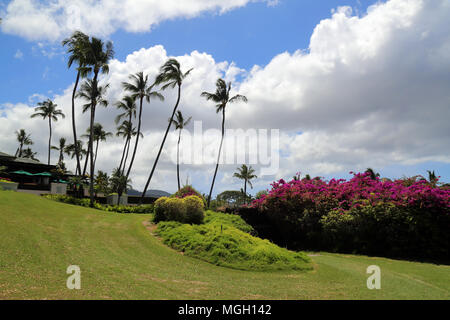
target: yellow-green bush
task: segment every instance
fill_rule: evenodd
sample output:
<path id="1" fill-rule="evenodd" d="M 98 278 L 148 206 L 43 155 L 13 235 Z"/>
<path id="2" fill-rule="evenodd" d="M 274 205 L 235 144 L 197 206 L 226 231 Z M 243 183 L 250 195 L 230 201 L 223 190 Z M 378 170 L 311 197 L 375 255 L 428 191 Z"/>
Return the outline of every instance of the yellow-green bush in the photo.
<path id="1" fill-rule="evenodd" d="M 167 221 L 176 221 L 184 223 L 199 224 L 203 222 L 204 214 L 204 205 L 202 199 L 196 196 L 188 196 L 182 199 L 174 197 L 169 198 L 165 197 L 160 198 L 155 202 L 154 207 L 155 214 L 154 218 L 154 222 Z"/>
<path id="2" fill-rule="evenodd" d="M 188 196 L 182 199 L 186 208 L 186 214 L 184 222 L 189 223 L 196 224 L 200 224 L 203 222 L 204 216 L 204 204 L 202 199 L 197 196 L 193 195 L 192 196 Z"/>

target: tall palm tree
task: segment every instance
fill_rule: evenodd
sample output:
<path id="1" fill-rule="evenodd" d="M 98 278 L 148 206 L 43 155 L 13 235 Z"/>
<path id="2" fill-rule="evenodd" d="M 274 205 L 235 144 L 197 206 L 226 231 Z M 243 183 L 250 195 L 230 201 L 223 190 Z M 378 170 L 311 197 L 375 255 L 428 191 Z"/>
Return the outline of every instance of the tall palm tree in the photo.
<path id="1" fill-rule="evenodd" d="M 116 134 L 119 138 L 121 136 L 125 139 L 125 143 L 119 167 L 117 168 L 122 171 L 122 175 L 124 175 L 125 170 L 129 152 L 131 142 L 131 138 L 137 135 L 137 132 L 130 121 L 125 120 L 122 123 L 117 129 L 118 130 Z M 141 133 L 140 132 L 141 138 L 143 138 L 143 134 Z"/>
<path id="2" fill-rule="evenodd" d="M 77 164 L 77 168 L 76 172 L 80 172 L 78 173 L 81 174 L 81 166 L 80 151 L 77 147 L 77 136 L 75 116 L 75 102 L 76 94 L 78 86 L 80 79 L 86 77 L 92 69 L 87 66 L 86 52 L 88 48 L 89 41 L 89 37 L 83 33 L 79 31 L 75 31 L 70 38 L 67 38 L 62 41 L 62 45 L 67 47 L 67 53 L 69 54 L 68 65 L 69 70 L 74 63 L 78 63 L 76 80 L 74 86 L 72 96 L 72 117 L 73 143 Z"/>
<path id="3" fill-rule="evenodd" d="M 216 92 L 214 93 L 202 92 L 201 96 L 216 103 L 216 113 L 222 112 L 222 135 L 218 153 L 217 162 L 208 198 L 207 202 L 207 206 L 209 207 L 216 177 L 218 169 L 224 137 L 225 131 L 225 115 L 226 107 L 228 103 L 233 103 L 241 101 L 246 103 L 248 101 L 246 97 L 238 94 L 230 98 L 231 85 L 231 81 L 227 84 L 224 80 L 219 78 L 216 83 Z"/>
<path id="4" fill-rule="evenodd" d="M 142 112 L 143 110 L 143 100 L 145 99 L 149 104 L 151 98 L 156 98 L 162 101 L 165 99 L 161 94 L 156 91 L 152 91 L 154 86 L 155 85 L 149 85 L 148 80 L 148 75 L 144 75 L 142 71 L 137 73 L 129 76 L 130 82 L 123 82 L 122 84 L 124 89 L 132 94 L 131 97 L 135 100 L 139 99 L 139 111 L 137 131 L 136 139 L 134 149 L 126 175 L 127 180 L 133 165 L 138 145 L 139 139 L 141 135 Z"/>
<path id="5" fill-rule="evenodd" d="M 93 128 L 94 132 L 93 137 L 94 137 L 94 141 L 96 144 L 94 158 L 94 166 L 96 163 L 98 152 L 99 142 L 102 141 L 106 141 L 109 136 L 110 138 L 113 134 L 110 132 L 106 132 L 103 128 L 103 126 L 99 123 L 95 123 Z M 87 132 L 87 134 L 82 136 L 85 137 L 89 137 L 90 135 L 90 130 L 88 127 Z"/>
<path id="6" fill-rule="evenodd" d="M 239 179 L 244 180 L 244 187 L 243 191 L 246 197 L 247 197 L 247 183 L 249 184 L 252 189 L 254 187 L 253 186 L 251 182 L 252 179 L 256 179 L 258 177 L 254 174 L 255 170 L 250 166 L 248 167 L 244 163 L 241 167 L 237 168 L 238 172 L 235 172 L 233 176 Z"/>
<path id="7" fill-rule="evenodd" d="M 99 95 L 98 77 L 100 72 L 105 73 L 103 74 L 109 73 L 109 62 L 114 56 L 113 44 L 109 41 L 105 44 L 102 40 L 94 37 L 91 37 L 90 41 L 86 45 L 84 52 L 86 60 L 86 65 L 91 67 L 93 74 L 91 82 L 92 91 L 90 96 L 91 100 L 90 107 L 90 133 L 88 151 L 89 149 L 90 169 L 89 189 L 90 197 L 90 207 L 94 207 L 94 180 L 95 170 L 93 144 L 93 128 L 95 121 L 95 115 L 96 107 L 98 103 Z"/>
<path id="8" fill-rule="evenodd" d="M 172 124 L 174 125 L 175 129 L 175 130 L 179 130 L 179 134 L 177 146 L 177 174 L 178 190 L 182 189 L 181 188 L 180 180 L 179 167 L 179 149 L 181 138 L 181 133 L 184 128 L 188 125 L 192 118 L 193 117 L 189 117 L 185 122 L 185 120 L 181 112 L 182 111 L 177 111 L 176 115 L 176 119 L 172 119 Z"/>
<path id="9" fill-rule="evenodd" d="M 61 137 L 59 141 L 59 146 L 51 146 L 52 150 L 60 151 L 59 152 L 58 164 L 61 164 L 64 160 L 64 154 L 67 146 L 66 145 L 66 139 L 63 137 Z"/>
<path id="10" fill-rule="evenodd" d="M 31 134 L 26 134 L 26 133 L 25 129 L 19 129 L 21 130 L 15 132 L 17 139 L 18 143 L 19 141 L 19 146 L 15 154 L 15 157 L 22 157 L 23 155 L 23 146 L 26 146 L 33 145 L 33 141 L 31 139 Z"/>
<path id="11" fill-rule="evenodd" d="M 58 117 L 66 118 L 64 114 L 60 109 L 57 109 L 57 105 L 53 103 L 49 98 L 46 101 L 38 103 L 38 107 L 35 108 L 35 113 L 31 115 L 31 118 L 42 117 L 44 120 L 48 118 L 49 124 L 49 131 L 48 154 L 48 165 L 50 165 L 51 142 L 52 134 L 52 121 L 58 121 Z"/>
<path id="12" fill-rule="evenodd" d="M 179 63 L 176 59 L 169 59 L 160 69 L 160 74 L 156 78 L 155 85 L 162 85 L 161 89 L 164 91 L 169 88 L 173 88 L 177 87 L 178 91 L 177 99 L 167 128 L 162 142 L 148 179 L 144 188 L 144 190 L 141 196 L 140 203 L 142 204 L 143 199 L 153 176 L 156 167 L 161 153 L 163 148 L 173 120 L 179 104 L 181 96 L 181 87 L 183 82 L 193 69 L 189 69 L 188 71 L 184 73 L 181 71 L 181 67 Z"/>
<path id="13" fill-rule="evenodd" d="M 108 105 L 108 101 L 104 97 L 108 88 L 109 88 L 109 83 L 104 86 L 97 86 L 92 79 L 88 79 L 84 82 L 83 82 L 78 93 L 77 92 L 77 97 L 81 98 L 89 102 L 84 104 L 82 109 L 83 113 L 84 113 L 90 110 L 92 115 L 92 111 L 97 105 L 105 107 L 109 106 Z M 88 153 L 86 158 L 82 175 L 85 176 L 88 162 L 92 154 L 93 158 L 93 151 L 91 141 L 90 141 L 93 136 L 91 138 L 91 125 L 88 129 L 89 134 L 88 139 Z M 92 101 L 96 102 L 94 108 L 93 106 Z"/>

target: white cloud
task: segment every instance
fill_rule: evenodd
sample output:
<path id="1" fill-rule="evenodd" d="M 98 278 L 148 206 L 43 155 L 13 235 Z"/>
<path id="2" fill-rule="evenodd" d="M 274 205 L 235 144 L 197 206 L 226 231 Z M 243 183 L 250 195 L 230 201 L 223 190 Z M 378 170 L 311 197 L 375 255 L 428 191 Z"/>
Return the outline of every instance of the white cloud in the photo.
<path id="1" fill-rule="evenodd" d="M 281 128 L 281 167 L 276 177 L 266 177 L 255 182 L 255 190 L 264 189 L 273 178 L 290 177 L 299 171 L 316 175 L 325 175 L 370 167 L 379 168 L 394 165 L 407 165 L 430 161 L 450 163 L 450 89 L 450 36 L 448 26 L 450 7 L 446 1 L 393 0 L 372 7 L 365 16 L 357 17 L 351 15 L 348 9 L 338 9 L 331 18 L 321 21 L 314 30 L 308 52 L 283 53 L 275 57 L 265 67 L 255 67 L 248 72 L 229 62 L 216 62 L 210 54 L 195 52 L 177 57 L 185 71 L 194 66 L 194 71 L 184 84 L 180 108 L 185 115 L 203 121 L 203 129 L 220 128 L 220 116 L 215 113 L 214 106 L 199 96 L 202 91 L 214 91 L 215 79 L 225 75 L 232 80 L 240 72 L 245 80 L 235 84 L 235 89 L 249 98 L 249 104 L 230 105 L 227 115 L 227 128 Z M 140 146 L 132 175 L 133 183 L 138 188 L 143 186 L 150 170 L 175 100 L 175 92 L 166 91 L 166 102 L 153 102 L 144 106 L 144 138 Z M 110 65 L 110 74 L 104 79 L 112 84 L 107 98 L 113 103 L 123 95 L 120 83 L 130 74 L 142 70 L 154 77 L 159 67 L 169 57 L 161 45 L 133 52 L 123 61 L 113 60 Z M 45 156 L 47 130 L 42 121 L 28 119 L 31 109 L 23 104 L 5 106 L 0 123 L 0 146 L 10 153 L 17 147 L 10 137 L 14 131 L 23 127 L 32 132 L 36 142 L 35 149 Z M 175 168 L 169 157 L 171 150 L 167 148 L 163 155 L 151 187 L 173 191 L 176 187 Z M 182 181 L 188 177 L 194 185 L 207 193 L 214 166 L 208 165 L 182 165 Z M 98 163 L 102 169 L 110 171 L 120 160 L 122 142 L 116 138 L 102 145 Z M 238 165 L 221 166 L 215 191 L 239 187 L 239 182 L 230 177 Z M 101 121 L 109 131 L 114 131 L 115 108 L 98 110 L 97 120 Z M 55 138 L 61 136 L 71 137 L 70 116 L 55 126 Z M 63 94 L 54 98 L 69 116 L 71 90 L 70 86 Z M 87 123 L 86 116 L 78 115 L 79 132 L 84 131 Z M 176 136 L 170 136 L 167 142 L 168 147 L 176 146 Z M 210 140 L 208 144 L 214 149 L 218 147 L 218 141 Z"/>
<path id="2" fill-rule="evenodd" d="M 15 54 L 14 57 L 16 59 L 22 59 L 23 57 L 23 52 L 19 49 L 18 49 Z"/>
<path id="3" fill-rule="evenodd" d="M 193 18 L 205 12 L 216 12 L 221 13 L 247 5 L 249 2 L 264 1 L 270 6 L 276 5 L 277 1 L 271 0 L 185 0 L 181 1 L 175 0 L 102 0 L 98 1 L 84 0 L 71 1 L 65 0 L 11 0 L 6 8 L 2 28 L 4 32 L 21 36 L 31 40 L 43 40 L 56 41 L 76 30 L 80 30 L 90 34 L 106 37 L 119 29 L 123 29 L 129 32 L 146 32 L 162 21 L 179 18 Z"/>

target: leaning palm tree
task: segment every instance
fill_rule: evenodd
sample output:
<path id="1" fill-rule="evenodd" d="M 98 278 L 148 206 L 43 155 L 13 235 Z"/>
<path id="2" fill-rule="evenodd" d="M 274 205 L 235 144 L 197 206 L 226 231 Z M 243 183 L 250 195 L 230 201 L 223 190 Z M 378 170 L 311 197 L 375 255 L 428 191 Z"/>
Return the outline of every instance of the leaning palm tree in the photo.
<path id="1" fill-rule="evenodd" d="M 148 80 L 148 75 L 144 75 L 142 71 L 137 73 L 129 76 L 130 82 L 123 82 L 122 84 L 124 89 L 132 94 L 131 96 L 135 101 L 139 98 L 139 111 L 137 131 L 136 139 L 133 152 L 128 169 L 126 173 L 126 177 L 128 178 L 133 165 L 141 133 L 142 114 L 143 108 L 143 100 L 145 99 L 149 104 L 151 98 L 156 98 L 162 101 L 165 99 L 161 94 L 156 91 L 152 91 L 154 86 L 155 85 L 149 85 Z"/>
<path id="2" fill-rule="evenodd" d="M 178 91 L 178 94 L 176 102 L 170 118 L 168 126 L 161 144 L 159 150 L 143 192 L 141 196 L 140 203 L 142 204 L 143 199 L 153 176 L 156 167 L 163 148 L 173 120 L 179 104 L 181 96 L 181 87 L 183 82 L 193 69 L 189 69 L 188 71 L 184 73 L 181 71 L 181 67 L 179 63 L 176 59 L 169 59 L 160 69 L 160 73 L 157 77 L 155 81 L 155 85 L 162 85 L 161 89 L 164 90 L 177 87 Z"/>
<path id="3" fill-rule="evenodd" d="M 109 88 L 109 83 L 104 86 L 99 86 L 91 79 L 87 79 L 81 86 L 79 91 L 76 96 L 89 102 L 84 104 L 82 109 L 83 113 L 90 111 L 92 117 L 92 110 L 98 105 L 105 107 L 109 106 L 108 105 L 108 101 L 104 97 L 108 88 Z M 84 176 L 86 173 L 87 165 L 91 155 L 93 160 L 93 139 L 91 144 L 91 138 L 93 138 L 93 134 L 91 137 L 91 127 L 94 126 L 89 126 L 88 130 L 89 134 L 88 139 L 88 153 L 86 158 L 82 175 Z M 93 107 L 92 101 L 94 101 L 95 106 Z M 95 116 L 95 110 L 94 113 Z"/>
<path id="4" fill-rule="evenodd" d="M 76 172 L 80 172 L 78 173 L 81 174 L 81 166 L 80 151 L 77 147 L 77 136 L 75 116 L 75 101 L 77 90 L 78 85 L 81 78 L 85 78 L 89 73 L 92 69 L 87 65 L 86 52 L 88 48 L 89 41 L 89 37 L 83 33 L 79 31 L 75 31 L 70 38 L 67 38 L 62 41 L 62 45 L 67 47 L 67 53 L 69 54 L 68 65 L 69 70 L 74 63 L 78 63 L 76 80 L 74 86 L 72 96 L 72 126 L 74 143 L 73 143 L 77 164 L 77 168 Z"/>
<path id="5" fill-rule="evenodd" d="M 67 146 L 66 145 L 66 140 L 63 136 L 59 141 L 59 146 L 52 146 L 51 149 L 54 150 L 59 151 L 58 165 L 59 164 L 61 164 L 64 160 L 64 154 Z"/>
<path id="6" fill-rule="evenodd" d="M 118 130 L 116 134 L 116 136 L 120 137 L 121 136 L 125 139 L 125 143 L 119 167 L 117 168 L 122 171 L 122 175 L 124 174 L 128 157 L 131 142 L 131 138 L 137 135 L 137 132 L 130 121 L 125 120 L 122 123 L 117 129 Z M 141 133 L 140 132 L 141 138 L 143 138 L 143 134 Z"/>
<path id="7" fill-rule="evenodd" d="M 94 141 L 96 144 L 94 156 L 94 166 L 96 163 L 98 152 L 99 142 L 102 141 L 106 141 L 109 136 L 110 138 L 113 134 L 110 132 L 106 132 L 103 128 L 103 126 L 99 123 L 95 123 L 93 128 L 94 132 L 93 137 L 94 135 Z M 82 137 L 86 137 L 85 138 L 90 136 L 90 132 L 89 127 L 87 130 L 87 134 L 82 136 Z"/>
<path id="8" fill-rule="evenodd" d="M 247 183 L 249 184 L 252 189 L 253 187 L 251 180 L 256 178 L 258 177 L 254 174 L 255 170 L 250 166 L 248 167 L 244 163 L 241 167 L 237 168 L 238 172 L 235 172 L 233 176 L 239 179 L 244 180 L 244 187 L 243 191 L 246 197 L 247 197 Z"/>
<path id="9" fill-rule="evenodd" d="M 238 94 L 230 98 L 231 84 L 229 81 L 228 86 L 225 81 L 219 78 L 216 83 L 216 92 L 214 93 L 202 92 L 201 96 L 216 103 L 216 113 L 222 112 L 222 133 L 217 160 L 217 162 L 211 186 L 209 194 L 207 201 L 207 206 L 209 207 L 212 194 L 217 173 L 221 154 L 225 131 L 225 115 L 226 107 L 228 103 L 233 103 L 241 101 L 247 103 L 247 97 Z"/>
<path id="10" fill-rule="evenodd" d="M 93 128 L 95 121 L 95 112 L 100 93 L 100 88 L 98 85 L 98 76 L 100 72 L 105 73 L 109 73 L 109 60 L 113 58 L 114 52 L 112 42 L 107 42 L 106 44 L 100 39 L 93 37 L 88 43 L 85 50 L 86 64 L 92 68 L 93 76 L 92 83 L 92 91 L 90 96 L 91 100 L 90 111 L 90 135 L 89 139 L 90 175 L 89 191 L 90 195 L 90 207 L 94 207 L 94 182 L 95 168 L 93 150 Z"/>
<path id="11" fill-rule="evenodd" d="M 31 115 L 31 118 L 42 117 L 44 120 L 48 118 L 49 124 L 49 131 L 48 154 L 48 165 L 50 165 L 51 142 L 52 134 L 52 121 L 58 121 L 58 117 L 66 118 L 64 114 L 60 109 L 57 109 L 57 105 L 53 103 L 49 98 L 46 101 L 38 103 L 38 107 L 35 108 L 35 113 Z"/>
<path id="12" fill-rule="evenodd" d="M 15 157 L 22 157 L 23 155 L 23 147 L 26 146 L 33 145 L 33 141 L 31 139 L 31 134 L 26 134 L 26 133 L 25 129 L 19 129 L 21 130 L 15 132 L 17 139 L 18 143 L 19 141 L 19 146 L 15 154 Z"/>
<path id="13" fill-rule="evenodd" d="M 172 122 L 175 128 L 175 130 L 179 130 L 179 134 L 177 146 L 177 174 L 178 190 L 182 189 L 181 188 L 180 182 L 179 165 L 179 150 L 181 138 L 181 133 L 184 128 L 188 125 L 192 118 L 193 117 L 189 117 L 185 122 L 185 120 L 181 112 L 182 111 L 177 111 L 176 117 L 177 118 L 172 120 Z"/>

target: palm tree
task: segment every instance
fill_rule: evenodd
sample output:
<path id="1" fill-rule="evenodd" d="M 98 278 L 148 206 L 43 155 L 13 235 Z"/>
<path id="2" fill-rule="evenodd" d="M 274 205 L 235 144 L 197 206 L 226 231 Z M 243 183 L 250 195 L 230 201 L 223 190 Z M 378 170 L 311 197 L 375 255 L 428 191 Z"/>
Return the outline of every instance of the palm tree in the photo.
<path id="1" fill-rule="evenodd" d="M 131 184 L 131 180 L 126 177 L 119 169 L 120 168 L 115 168 L 112 173 L 110 180 L 111 190 L 113 190 L 118 193 L 118 203 L 120 203 L 120 198 L 124 192 L 126 193 L 128 189 L 132 188 L 131 187 L 130 182 Z"/>
<path id="2" fill-rule="evenodd" d="M 380 174 L 375 172 L 372 168 L 367 168 L 365 172 L 366 174 L 370 174 L 369 175 L 372 180 L 376 180 L 379 176 L 380 178 Z"/>
<path id="3" fill-rule="evenodd" d="M 29 146 L 28 148 L 24 149 L 22 153 L 22 157 L 25 158 L 31 159 L 36 161 L 40 161 L 35 157 L 37 154 L 37 152 L 33 152 Z"/>
<path id="4" fill-rule="evenodd" d="M 234 175 L 233 176 L 239 179 L 244 180 L 244 187 L 243 191 L 246 197 L 247 197 L 247 191 L 246 193 L 247 187 L 247 183 L 249 184 L 252 189 L 253 187 L 251 180 L 257 178 L 257 176 L 253 174 L 255 171 L 251 166 L 247 167 L 248 166 L 244 164 L 239 168 L 237 168 L 238 172 L 234 173 Z"/>
<path id="5" fill-rule="evenodd" d="M 246 97 L 242 95 L 236 95 L 230 98 L 231 82 L 227 85 L 225 81 L 219 78 L 216 83 L 216 92 L 214 93 L 202 92 L 201 96 L 216 103 L 216 113 L 222 112 L 222 134 L 215 171 L 212 182 L 207 202 L 207 206 L 209 207 L 210 202 L 216 177 L 219 165 L 219 164 L 225 131 L 225 115 L 226 107 L 228 103 L 233 103 L 241 101 L 246 103 L 248 101 Z"/>
<path id="6" fill-rule="evenodd" d="M 69 54 L 68 65 L 69 70 L 75 61 L 78 65 L 77 70 L 77 74 L 75 84 L 73 89 L 72 98 L 72 126 L 74 142 L 73 144 L 77 163 L 77 168 L 76 172 L 80 172 L 78 173 L 81 174 L 81 166 L 80 151 L 77 147 L 77 137 L 75 117 L 75 101 L 77 89 L 79 83 L 80 77 L 83 78 L 87 76 L 91 70 L 87 65 L 86 52 L 89 42 L 89 37 L 83 33 L 79 31 L 75 31 L 70 38 L 67 38 L 62 41 L 62 45 L 68 47 L 67 52 Z"/>
<path id="7" fill-rule="evenodd" d="M 175 130 L 179 130 L 179 134 L 177 146 L 177 172 L 178 190 L 182 189 L 181 188 L 180 182 L 179 165 L 179 149 L 181 138 L 181 133 L 184 128 L 188 125 L 192 118 L 193 117 L 190 117 L 185 121 L 181 111 L 177 111 L 176 115 L 176 119 L 173 119 L 172 122 L 175 127 Z"/>
<path id="8" fill-rule="evenodd" d="M 193 69 L 189 69 L 188 71 L 184 73 L 181 71 L 181 67 L 179 63 L 176 59 L 169 59 L 160 69 L 160 74 L 156 78 L 155 85 L 162 85 L 161 89 L 164 91 L 169 88 L 178 88 L 178 94 L 176 102 L 167 128 L 162 142 L 148 179 L 144 188 L 144 190 L 141 196 L 140 203 L 142 204 L 143 199 L 153 176 L 156 167 L 161 153 L 163 148 L 173 120 L 179 104 L 181 96 L 181 87 L 183 82 Z"/>
<path id="9" fill-rule="evenodd" d="M 109 83 L 104 86 L 100 86 L 96 85 L 92 79 L 87 79 L 81 86 L 79 91 L 76 96 L 89 102 L 84 104 L 82 109 L 83 113 L 87 112 L 90 109 L 92 117 L 92 111 L 96 107 L 92 108 L 93 105 L 91 101 L 95 101 L 95 106 L 100 105 L 104 107 L 108 107 L 108 101 L 104 97 L 108 88 L 109 88 Z M 92 144 L 90 143 L 91 138 L 90 131 L 91 125 L 88 129 L 89 134 L 88 147 L 88 153 L 86 158 L 82 175 L 84 176 L 86 173 L 87 165 L 91 155 L 93 156 Z"/>
<path id="10" fill-rule="evenodd" d="M 103 126 L 99 123 L 95 123 L 93 128 L 94 132 L 93 136 L 96 144 L 94 159 L 94 166 L 96 163 L 97 158 L 99 143 L 101 141 L 106 141 L 109 136 L 110 138 L 113 134 L 111 132 L 107 132 L 103 130 Z M 82 136 L 83 137 L 89 137 L 90 135 L 90 131 L 88 127 L 87 132 L 87 134 Z"/>
<path id="11" fill-rule="evenodd" d="M 57 105 L 53 103 L 49 98 L 46 101 L 38 103 L 38 107 L 35 108 L 35 113 L 31 115 L 31 118 L 38 117 L 42 117 L 44 120 L 48 118 L 49 124 L 49 132 L 48 153 L 48 165 L 50 165 L 51 140 L 52 134 L 52 121 L 58 121 L 58 116 L 65 118 L 64 113 L 59 109 L 57 109 Z"/>
<path id="12" fill-rule="evenodd" d="M 434 187 L 436 187 L 439 180 L 439 178 L 440 177 L 436 176 L 434 169 L 433 171 L 427 170 L 428 176 L 428 182 Z"/>
<path id="13" fill-rule="evenodd" d="M 79 140 L 77 140 L 77 144 L 75 147 L 75 144 L 70 144 L 65 147 L 64 152 L 66 154 L 71 157 L 72 160 L 75 156 L 76 158 L 76 150 L 78 150 L 78 153 L 80 161 L 84 159 L 82 158 L 87 154 L 87 150 L 83 148 L 83 141 Z M 76 175 L 81 175 L 81 171 L 77 170 L 79 169 L 77 165 L 75 171 Z"/>
<path id="14" fill-rule="evenodd" d="M 137 135 L 137 132 L 130 121 L 125 120 L 117 129 L 118 130 L 116 134 L 118 137 L 121 136 L 125 139 L 125 143 L 122 155 L 120 164 L 118 168 L 122 172 L 122 176 L 124 174 L 128 157 L 131 142 L 131 138 Z M 141 133 L 140 132 L 141 138 L 143 138 L 143 134 Z"/>
<path id="15" fill-rule="evenodd" d="M 94 75 L 91 83 L 92 91 L 90 95 L 91 100 L 90 111 L 90 134 L 88 151 L 89 149 L 90 167 L 90 181 L 89 185 L 90 199 L 90 207 L 94 207 L 94 180 L 95 168 L 93 150 L 93 142 L 94 138 L 93 135 L 94 131 L 93 128 L 95 121 L 95 112 L 100 94 L 100 88 L 98 85 L 98 76 L 101 71 L 103 74 L 109 73 L 109 60 L 113 58 L 114 52 L 112 42 L 107 42 L 106 44 L 100 39 L 92 37 L 86 46 L 85 52 L 86 64 L 92 67 L 92 71 Z"/>
<path id="16" fill-rule="evenodd" d="M 59 147 L 55 146 L 50 147 L 54 150 L 55 150 L 59 151 L 59 155 L 58 164 L 62 163 L 64 160 L 64 154 L 67 146 L 66 145 L 66 140 L 63 136 L 59 141 Z"/>
<path id="17" fill-rule="evenodd" d="M 136 139 L 134 148 L 130 164 L 127 171 L 126 176 L 128 178 L 133 165 L 138 145 L 139 139 L 141 135 L 141 127 L 142 119 L 143 103 L 144 97 L 149 104 L 151 98 L 156 98 L 162 101 L 165 99 L 161 94 L 156 91 L 152 91 L 154 85 L 149 86 L 148 81 L 148 75 L 144 75 L 142 71 L 137 73 L 129 76 L 130 82 L 123 82 L 122 84 L 124 89 L 132 93 L 131 97 L 136 101 L 138 98 L 140 104 L 139 111 L 137 131 Z"/>
<path id="18" fill-rule="evenodd" d="M 97 193 L 100 192 L 106 195 L 109 193 L 109 181 L 110 179 L 108 175 L 104 172 L 100 170 L 99 169 L 95 178 L 95 187 L 96 195 L 97 197 Z"/>
<path id="19" fill-rule="evenodd" d="M 31 139 L 31 134 L 26 134 L 26 133 L 25 129 L 20 129 L 20 130 L 15 132 L 17 139 L 19 143 L 19 146 L 15 154 L 15 157 L 22 157 L 23 155 L 23 146 L 26 146 L 33 145 L 33 141 Z"/>

